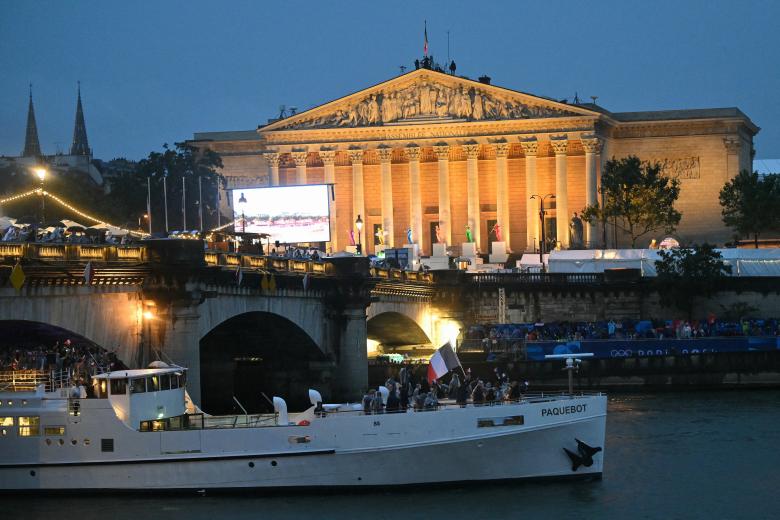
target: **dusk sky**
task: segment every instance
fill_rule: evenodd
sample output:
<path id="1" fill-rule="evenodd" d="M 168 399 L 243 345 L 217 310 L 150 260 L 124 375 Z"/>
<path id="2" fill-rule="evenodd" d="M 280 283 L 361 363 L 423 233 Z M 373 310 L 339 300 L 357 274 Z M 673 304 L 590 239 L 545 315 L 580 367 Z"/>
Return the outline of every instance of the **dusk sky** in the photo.
<path id="1" fill-rule="evenodd" d="M 427 19 L 430 51 L 439 62 L 447 59 L 447 30 L 451 36 L 450 53 L 457 63 L 458 73 L 473 78 L 487 73 L 496 85 L 559 99 L 597 95 L 599 104 L 612 111 L 626 111 L 737 106 L 762 129 L 755 139 L 757 158 L 780 158 L 780 45 L 777 41 L 780 6 L 778 1 L 692 1 L 538 2 L 518 1 L 496 2 L 385 2 L 115 1 L 0 1 L 0 155 L 18 155 L 23 148 L 27 103 L 28 83 L 32 83 L 41 146 L 47 155 L 71 147 L 77 80 L 81 81 L 88 136 L 96 158 L 107 160 L 116 157 L 139 159 L 169 143 L 191 138 L 193 132 L 253 129 L 278 114 L 280 104 L 303 110 L 396 76 L 401 64 L 413 69 L 413 59 L 422 55 L 423 21 Z"/>

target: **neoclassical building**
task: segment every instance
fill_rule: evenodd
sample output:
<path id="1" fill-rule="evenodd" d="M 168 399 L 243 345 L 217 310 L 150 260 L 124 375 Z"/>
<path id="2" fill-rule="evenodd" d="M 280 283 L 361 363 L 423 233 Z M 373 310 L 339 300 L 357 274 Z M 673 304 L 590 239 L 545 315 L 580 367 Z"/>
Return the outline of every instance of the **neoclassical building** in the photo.
<path id="1" fill-rule="evenodd" d="M 192 142 L 219 152 L 230 188 L 317 183 L 334 183 L 335 200 L 332 204 L 332 250 L 343 250 L 358 214 L 365 222 L 362 239 L 368 252 L 374 252 L 375 232 L 384 232 L 388 246 L 404 245 L 409 228 L 424 254 L 430 254 L 437 224 L 448 245 L 458 246 L 465 241 L 468 225 L 480 250 L 487 253 L 496 222 L 510 251 L 532 251 L 538 248 L 543 224 L 546 236 L 555 238 L 562 248 L 570 247 L 570 225 L 572 214 L 597 201 L 600 173 L 607 158 L 636 155 L 644 160 L 661 161 L 667 174 L 680 179 L 682 188 L 677 207 L 683 215 L 677 234 L 684 241 L 707 241 L 724 244 L 732 235 L 721 223 L 718 193 L 725 182 L 743 169 L 751 169 L 753 137 L 759 130 L 738 108 L 726 108 L 614 113 L 594 104 L 571 104 L 491 85 L 486 77 L 479 82 L 426 69 L 418 69 L 304 112 L 272 122 L 253 131 L 196 133 Z M 603 231 L 599 225 L 585 226 L 583 239 L 587 247 L 603 247 Z M 539 202 L 531 195 L 548 196 L 544 224 L 539 216 Z M 614 246 L 614 232 L 607 233 L 608 246 Z M 619 245 L 628 245 L 618 234 Z"/>

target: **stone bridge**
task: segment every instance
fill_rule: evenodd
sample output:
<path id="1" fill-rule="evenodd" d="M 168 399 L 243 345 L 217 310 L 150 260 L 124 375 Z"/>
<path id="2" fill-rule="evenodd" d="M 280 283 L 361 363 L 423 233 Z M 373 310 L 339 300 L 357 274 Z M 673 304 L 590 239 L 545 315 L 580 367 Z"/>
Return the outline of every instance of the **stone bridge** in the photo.
<path id="1" fill-rule="evenodd" d="M 20 331 L 33 322 L 63 329 L 62 334 L 78 336 L 117 353 L 129 366 L 142 367 L 158 357 L 189 367 L 191 395 L 196 402 L 218 410 L 232 403 L 232 396 L 240 393 L 245 404 L 250 379 L 273 379 L 272 391 L 305 393 L 305 384 L 322 389 L 328 398 L 356 398 L 367 383 L 367 342 L 387 347 L 411 346 L 431 349 L 452 332 L 451 313 L 436 310 L 432 275 L 370 268 L 365 257 L 333 258 L 322 262 L 217 252 L 203 252 L 202 242 L 190 240 L 158 240 L 139 246 L 103 246 L 52 244 L 0 244 L 0 321 Z M 19 291 L 12 287 L 9 274 L 18 262 L 26 276 Z M 89 280 L 84 276 L 88 262 L 93 274 Z"/>

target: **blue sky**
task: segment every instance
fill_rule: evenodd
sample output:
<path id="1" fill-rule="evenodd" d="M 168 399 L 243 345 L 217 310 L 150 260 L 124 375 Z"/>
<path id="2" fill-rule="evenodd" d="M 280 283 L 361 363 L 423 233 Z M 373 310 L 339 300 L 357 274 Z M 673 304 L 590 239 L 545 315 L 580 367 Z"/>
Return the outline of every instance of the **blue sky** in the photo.
<path id="1" fill-rule="evenodd" d="M 431 54 L 443 62 L 447 55 L 447 30 L 451 35 L 451 52 L 460 73 L 472 77 L 489 74 L 497 85 L 555 98 L 599 96 L 598 104 L 615 111 L 738 106 L 762 129 L 756 139 L 757 158 L 780 157 L 780 46 L 777 42 L 780 1 L 636 1 L 592 2 L 467 1 L 324 2 L 180 1 L 0 1 L 0 154 L 17 155 L 23 147 L 28 82 L 32 82 L 42 148 L 46 154 L 68 149 L 72 138 L 77 80 L 81 80 L 88 135 L 96 157 L 138 159 L 168 143 L 192 137 L 193 132 L 250 129 L 276 115 L 281 104 L 307 108 L 393 77 L 422 53 L 422 21 L 427 19 Z"/>

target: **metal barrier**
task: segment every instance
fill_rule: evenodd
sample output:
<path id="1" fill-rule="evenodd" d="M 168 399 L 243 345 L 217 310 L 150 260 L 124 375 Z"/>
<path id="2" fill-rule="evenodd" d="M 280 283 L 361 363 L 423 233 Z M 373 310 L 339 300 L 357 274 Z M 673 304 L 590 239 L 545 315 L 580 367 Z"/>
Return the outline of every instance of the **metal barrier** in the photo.
<path id="1" fill-rule="evenodd" d="M 601 273 L 475 273 L 469 275 L 467 279 L 472 283 L 481 284 L 506 285 L 509 284 L 568 284 L 592 285 L 604 283 L 604 275 Z"/>

